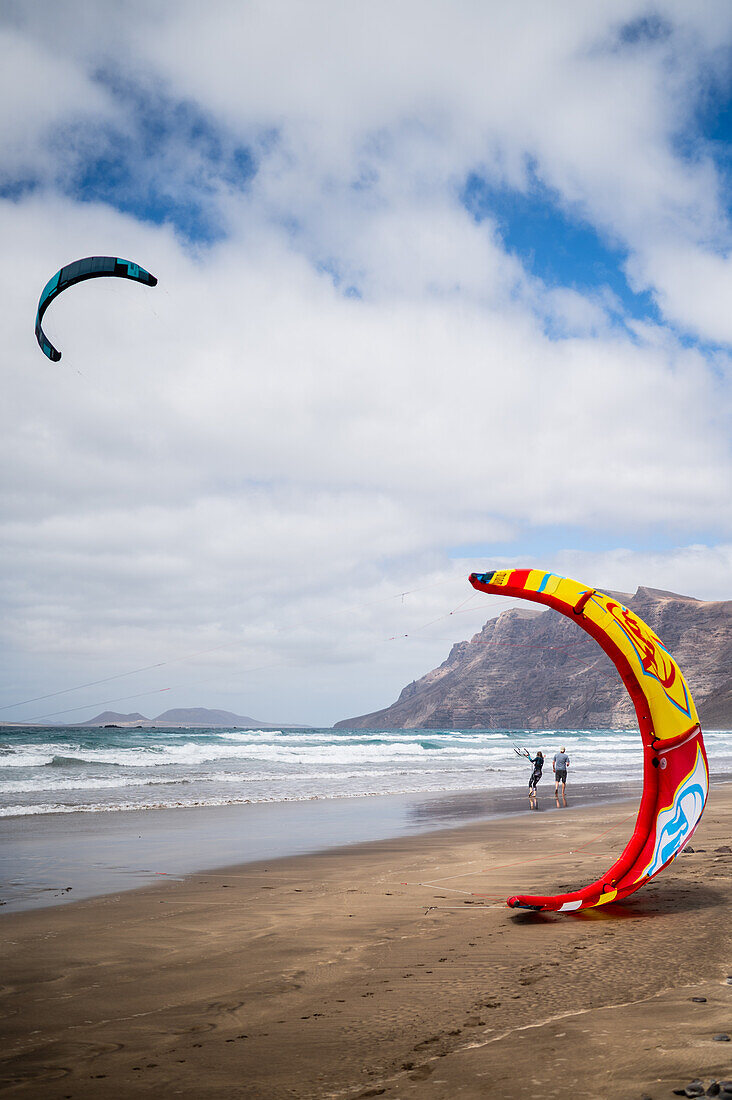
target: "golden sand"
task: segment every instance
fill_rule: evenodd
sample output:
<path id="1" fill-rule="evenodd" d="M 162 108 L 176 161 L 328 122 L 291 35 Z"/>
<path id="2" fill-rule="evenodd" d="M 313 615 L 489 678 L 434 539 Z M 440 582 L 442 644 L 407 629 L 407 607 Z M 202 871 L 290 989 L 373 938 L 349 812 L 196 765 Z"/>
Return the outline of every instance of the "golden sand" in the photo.
<path id="1" fill-rule="evenodd" d="M 732 1033 L 731 854 L 714 850 L 732 845 L 732 787 L 714 789 L 693 848 L 627 903 L 578 914 L 544 915 L 509 910 L 502 899 L 518 890 L 540 894 L 581 886 L 608 867 L 633 829 L 633 804 L 523 815 L 441 832 L 207 873 L 127 893 L 0 918 L 3 935 L 2 1080 L 9 1096 L 41 1098 L 134 1097 L 357 1098 L 547 1097 L 662 1098 L 693 1078 L 732 1077 L 732 1044 L 713 1040 L 715 1033 Z"/>

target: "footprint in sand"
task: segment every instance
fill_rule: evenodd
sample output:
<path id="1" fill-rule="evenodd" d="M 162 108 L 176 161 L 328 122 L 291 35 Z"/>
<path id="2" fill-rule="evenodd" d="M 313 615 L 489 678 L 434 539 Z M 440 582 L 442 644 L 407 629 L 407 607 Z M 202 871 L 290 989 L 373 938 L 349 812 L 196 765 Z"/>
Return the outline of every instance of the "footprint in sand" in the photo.
<path id="1" fill-rule="evenodd" d="M 430 1076 L 433 1072 L 433 1067 L 425 1064 L 419 1066 L 409 1075 L 411 1080 L 418 1081 L 424 1080 Z"/>
<path id="2" fill-rule="evenodd" d="M 207 1011 L 214 1012 L 218 1012 L 231 1013 L 236 1011 L 244 1005 L 244 1001 L 236 1001 L 234 1002 L 216 1002 L 210 1003 L 207 1007 Z"/>
<path id="3" fill-rule="evenodd" d="M 200 1023 L 181 1029 L 177 1034 L 195 1034 L 208 1032 L 215 1029 L 215 1025 L 212 1023 Z M 193 1044 L 197 1046 L 201 1044 Z"/>
<path id="4" fill-rule="evenodd" d="M 414 1047 L 414 1050 L 420 1050 L 434 1043 L 439 1041 L 440 1037 L 439 1035 L 435 1035 L 420 1042 Z"/>

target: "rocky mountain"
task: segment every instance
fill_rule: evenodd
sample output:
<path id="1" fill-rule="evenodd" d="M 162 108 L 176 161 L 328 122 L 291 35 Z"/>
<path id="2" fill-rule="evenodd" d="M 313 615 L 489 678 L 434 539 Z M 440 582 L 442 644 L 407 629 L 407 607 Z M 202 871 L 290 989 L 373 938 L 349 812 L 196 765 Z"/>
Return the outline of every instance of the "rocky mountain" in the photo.
<path id="1" fill-rule="evenodd" d="M 90 720 L 78 724 L 85 726 L 117 725 L 122 726 L 189 727 L 193 728 L 204 727 L 242 727 L 258 729 L 293 728 L 289 726 L 268 722 L 261 722 L 251 717 L 238 715 L 228 711 L 203 708 L 179 708 L 167 710 L 152 720 L 138 713 L 122 714 L 106 710 Z"/>
<path id="2" fill-rule="evenodd" d="M 567 619 L 551 609 L 510 609 L 488 623 L 470 640 L 456 644 L 443 664 L 403 689 L 397 701 L 381 711 L 340 721 L 335 728 L 507 728 L 530 729 L 551 728 L 634 727 L 635 721 L 632 703 L 613 665 L 596 643 Z M 732 601 L 706 602 L 682 595 L 641 587 L 633 596 L 615 593 L 652 628 L 675 658 L 687 680 L 703 724 L 710 728 L 732 728 Z"/>
<path id="3" fill-rule="evenodd" d="M 263 724 L 248 716 L 243 716 L 222 710 L 202 708 L 177 708 L 167 710 L 154 719 L 155 725 L 176 726 L 219 726 L 223 727 L 233 725 L 255 727 Z M 271 726 L 271 722 L 265 724 Z"/>
<path id="4" fill-rule="evenodd" d="M 78 724 L 84 726 L 101 726 L 110 724 L 117 725 L 144 725 L 149 724 L 150 720 L 138 712 L 128 713 L 122 713 L 110 711 L 104 711 L 93 719 Z"/>

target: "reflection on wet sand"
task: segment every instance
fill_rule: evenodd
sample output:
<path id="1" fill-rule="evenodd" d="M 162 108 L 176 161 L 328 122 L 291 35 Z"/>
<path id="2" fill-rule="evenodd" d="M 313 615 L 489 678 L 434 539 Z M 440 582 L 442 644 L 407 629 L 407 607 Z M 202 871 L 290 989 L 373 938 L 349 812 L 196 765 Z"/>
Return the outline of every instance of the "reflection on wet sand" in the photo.
<path id="1" fill-rule="evenodd" d="M 450 793 L 440 796 L 431 795 L 414 801 L 405 808 L 408 820 L 418 824 L 438 823 L 447 827 L 464 823 L 470 820 L 526 812 L 525 795 L 523 791 L 512 790 L 508 791 L 478 791 Z M 640 796 L 642 784 L 637 782 L 627 782 L 611 786 L 596 784 L 577 785 L 572 787 L 572 806 L 577 807 L 598 803 L 607 803 Z M 538 809 L 542 806 L 554 809 L 554 797 L 539 799 L 540 787 L 533 808 Z M 566 795 L 556 797 L 556 808 L 568 806 Z"/>

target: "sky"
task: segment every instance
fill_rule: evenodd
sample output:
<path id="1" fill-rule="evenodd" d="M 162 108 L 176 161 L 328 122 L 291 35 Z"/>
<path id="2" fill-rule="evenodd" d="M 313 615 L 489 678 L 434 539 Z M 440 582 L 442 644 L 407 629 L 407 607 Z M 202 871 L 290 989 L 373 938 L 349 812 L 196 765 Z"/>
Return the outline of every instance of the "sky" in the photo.
<path id="1" fill-rule="evenodd" d="M 104 709 L 154 716 L 171 707 L 214 706 L 269 722 L 322 725 L 382 707 L 507 605 L 472 592 L 466 575 L 498 565 L 537 566 L 626 593 L 645 585 L 715 601 L 732 597 L 730 398 L 732 327 L 732 8 L 726 1 L 530 0 L 208 1 L 117 0 L 106 4 L 0 0 L 0 306 L 3 336 L 0 721 L 82 722 Z M 126 257 L 158 276 L 156 289 L 112 278 L 75 286 L 50 306 L 43 327 L 64 356 L 57 365 L 43 357 L 32 334 L 39 291 L 61 265 L 94 254 Z"/>

